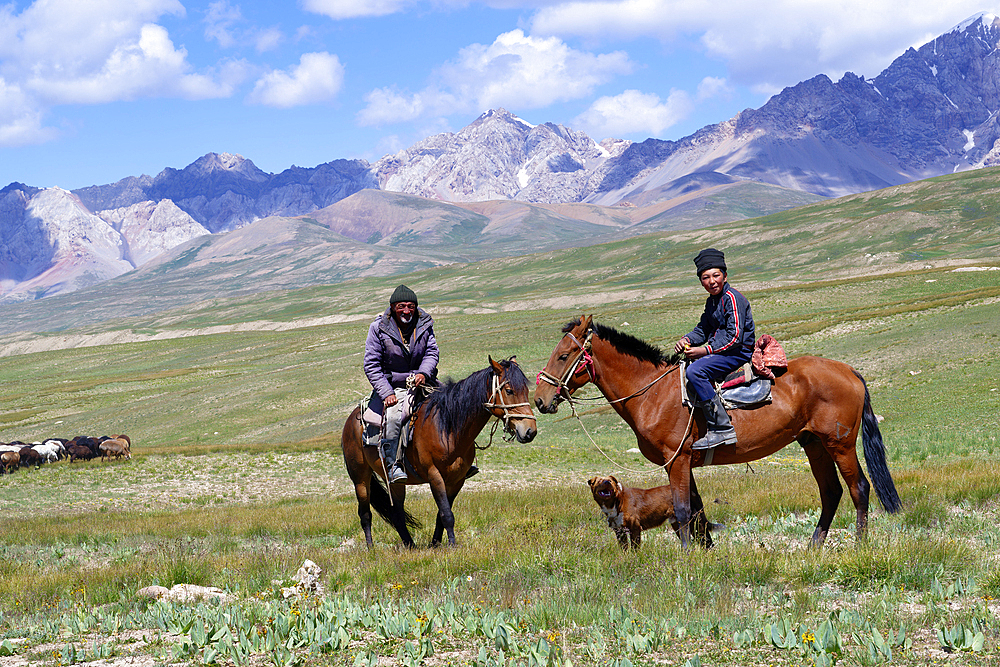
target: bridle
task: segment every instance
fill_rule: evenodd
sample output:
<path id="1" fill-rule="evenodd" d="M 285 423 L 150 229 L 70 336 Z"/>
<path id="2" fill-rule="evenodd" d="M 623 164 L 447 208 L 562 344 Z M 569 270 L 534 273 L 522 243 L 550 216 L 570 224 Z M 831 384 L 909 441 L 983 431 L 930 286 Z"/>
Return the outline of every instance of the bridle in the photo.
<path id="1" fill-rule="evenodd" d="M 502 383 L 498 374 L 494 372 L 492 376 L 492 392 L 489 400 L 483 404 L 485 409 L 493 414 L 497 419 L 493 431 L 496 429 L 496 424 L 503 423 L 503 429 L 505 433 L 510 434 L 513 438 L 514 432 L 514 427 L 511 421 L 517 419 L 534 419 L 534 415 L 530 410 L 530 402 L 514 403 L 508 403 L 504 401 L 503 388 L 511 383 L 505 378 Z M 528 414 L 513 411 L 514 409 L 529 407 Z M 490 439 L 492 441 L 493 432 L 491 430 Z M 499 408 L 501 415 L 496 413 Z"/>
<path id="2" fill-rule="evenodd" d="M 555 376 L 543 369 L 538 374 L 536 378 L 536 387 L 544 382 L 557 388 L 557 397 L 561 400 L 571 400 L 571 392 L 569 385 L 569 381 L 583 370 L 587 371 L 589 381 L 596 382 L 596 371 L 591 353 L 593 330 L 589 329 L 582 343 L 570 332 L 565 333 L 564 338 L 569 337 L 579 349 L 579 353 L 572 363 L 567 364 L 565 374 L 560 378 Z"/>

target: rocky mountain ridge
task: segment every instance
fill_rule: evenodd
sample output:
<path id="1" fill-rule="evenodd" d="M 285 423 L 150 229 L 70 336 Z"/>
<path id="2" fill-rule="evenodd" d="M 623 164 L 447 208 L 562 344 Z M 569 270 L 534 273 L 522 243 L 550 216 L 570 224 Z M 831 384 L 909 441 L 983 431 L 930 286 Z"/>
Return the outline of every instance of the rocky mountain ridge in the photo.
<path id="1" fill-rule="evenodd" d="M 539 204 L 579 203 L 606 206 L 655 206 L 714 192 L 716 188 L 739 183 L 758 183 L 828 197 L 872 190 L 936 175 L 1000 164 L 1000 19 L 984 12 L 917 49 L 909 49 L 873 80 L 848 73 L 835 83 L 823 74 L 784 90 L 759 109 L 751 109 L 676 141 L 595 141 L 584 133 L 551 123 L 532 125 L 503 109 L 491 110 L 457 133 L 438 134 L 372 164 L 362 160 L 336 160 L 312 168 L 292 167 L 278 174 L 265 173 L 240 155 L 208 153 L 183 169 L 166 168 L 156 176 L 130 176 L 115 183 L 67 192 L 57 188 L 42 190 L 15 182 L 0 191 L 0 301 L 28 299 L 64 292 L 132 270 L 162 252 L 202 234 L 230 232 L 267 217 L 312 215 L 365 190 L 383 190 L 451 203 L 511 201 Z M 395 244 L 403 232 L 377 229 L 364 217 L 372 212 L 363 206 L 330 214 L 331 229 L 371 244 Z M 427 239 L 444 239 L 450 229 L 477 239 L 477 218 L 451 213 L 420 222 L 406 212 L 399 216 Z M 384 198 L 373 210 L 386 210 Z M 493 223 L 492 234 L 505 231 Z"/>
<path id="2" fill-rule="evenodd" d="M 649 140 L 629 146 L 620 157 L 598 168 L 605 176 L 585 201 L 607 204 L 652 193 L 664 184 L 690 174 L 710 171 L 806 191 L 823 196 L 840 196 L 1000 163 L 1000 130 L 997 117 L 1000 105 L 1000 17 L 983 12 L 917 49 L 910 48 L 872 80 L 847 72 L 836 84 L 823 74 L 784 90 L 759 109 L 748 109 L 728 121 L 707 127 L 678 141 Z"/>

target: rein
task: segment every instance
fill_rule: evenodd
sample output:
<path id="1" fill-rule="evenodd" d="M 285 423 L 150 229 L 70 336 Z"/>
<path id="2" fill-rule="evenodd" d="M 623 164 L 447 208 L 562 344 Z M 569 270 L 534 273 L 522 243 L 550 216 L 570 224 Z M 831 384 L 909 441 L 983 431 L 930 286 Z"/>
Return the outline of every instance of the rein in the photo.
<path id="1" fill-rule="evenodd" d="M 570 337 L 580 349 L 580 353 L 574 361 L 567 366 L 567 370 L 563 377 L 559 378 L 542 369 L 536 379 L 536 386 L 544 382 L 556 387 L 560 396 L 565 395 L 565 399 L 572 405 L 574 401 L 598 401 L 603 397 L 582 397 L 574 399 L 569 391 L 568 384 L 569 380 L 583 369 L 587 370 L 590 382 L 597 384 L 596 370 L 591 352 L 593 331 L 589 330 L 582 345 L 571 332 L 567 332 L 564 337 Z M 679 364 L 675 364 L 659 376 L 641 388 L 629 395 L 618 399 L 606 401 L 608 405 L 626 401 L 643 393 L 650 388 L 660 380 L 679 368 Z"/>
<path id="2" fill-rule="evenodd" d="M 556 387 L 558 394 L 568 402 L 574 416 L 592 444 L 608 461 L 623 471 L 638 474 L 648 474 L 647 471 L 631 470 L 611 459 L 597 443 L 586 428 L 576 409 L 576 402 L 605 400 L 607 405 L 613 405 L 641 395 L 666 376 L 680 368 L 679 364 L 673 365 L 660 375 L 628 396 L 608 401 L 604 396 L 588 398 L 584 397 L 574 398 L 568 387 L 569 380 L 583 369 L 587 370 L 590 381 L 596 385 L 596 370 L 591 353 L 593 330 L 589 330 L 582 344 L 571 332 L 566 332 L 565 337 L 569 336 L 580 349 L 580 353 L 572 363 L 567 365 L 567 370 L 561 379 L 542 369 L 536 379 L 536 386 L 544 382 Z M 690 411 L 687 428 L 673 455 L 662 467 L 668 474 L 690 432 L 693 423 L 694 413 L 693 407 Z"/>

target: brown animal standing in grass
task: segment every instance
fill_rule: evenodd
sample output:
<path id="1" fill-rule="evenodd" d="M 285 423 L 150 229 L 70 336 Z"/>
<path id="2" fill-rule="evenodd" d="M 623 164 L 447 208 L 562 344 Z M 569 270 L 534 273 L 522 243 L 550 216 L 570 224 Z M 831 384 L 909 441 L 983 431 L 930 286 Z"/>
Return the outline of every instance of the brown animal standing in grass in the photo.
<path id="1" fill-rule="evenodd" d="M 593 497 L 607 519 L 609 525 L 615 533 L 622 548 L 628 550 L 630 542 L 633 548 L 640 548 L 642 531 L 658 527 L 669 521 L 675 532 L 679 531 L 680 525 L 676 519 L 670 486 L 666 485 L 648 489 L 625 487 L 613 476 L 595 476 L 588 480 Z"/>
<path id="2" fill-rule="evenodd" d="M 19 466 L 20 462 L 20 456 L 18 452 L 14 451 L 5 451 L 0 454 L 0 469 L 8 473 Z"/>
<path id="3" fill-rule="evenodd" d="M 109 438 L 99 443 L 98 448 L 101 453 L 101 461 L 112 458 L 119 459 L 123 457 L 130 459 L 129 443 L 125 440 L 118 438 Z"/>

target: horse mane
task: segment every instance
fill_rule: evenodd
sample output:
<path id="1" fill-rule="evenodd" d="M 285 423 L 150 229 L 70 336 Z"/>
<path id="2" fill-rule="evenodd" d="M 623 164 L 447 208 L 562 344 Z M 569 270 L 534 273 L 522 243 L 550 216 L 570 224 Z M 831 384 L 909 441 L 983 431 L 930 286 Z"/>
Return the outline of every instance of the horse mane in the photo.
<path id="1" fill-rule="evenodd" d="M 597 336 L 611 345 L 618 351 L 655 366 L 672 365 L 677 364 L 679 360 L 679 355 L 666 352 L 661 348 L 627 333 L 621 332 L 614 328 L 592 321 L 592 329 Z M 562 329 L 563 333 L 568 333 L 581 324 L 581 318 L 577 319 L 566 324 Z"/>
<path id="2" fill-rule="evenodd" d="M 452 435 L 462 428 L 472 414 L 484 409 L 484 405 L 490 398 L 493 389 L 491 378 L 494 372 L 490 365 L 485 368 L 474 372 L 464 379 L 456 381 L 449 378 L 440 386 L 435 388 L 426 401 L 428 414 L 433 413 L 439 428 L 445 435 Z M 505 376 L 511 387 L 517 393 L 529 390 L 530 386 L 524 374 L 513 358 L 497 361 L 505 370 Z"/>

